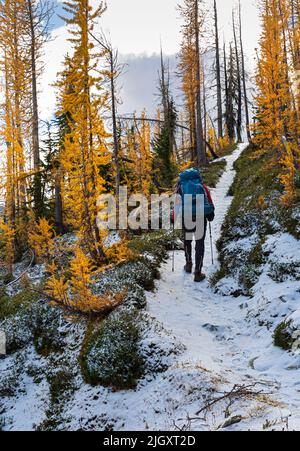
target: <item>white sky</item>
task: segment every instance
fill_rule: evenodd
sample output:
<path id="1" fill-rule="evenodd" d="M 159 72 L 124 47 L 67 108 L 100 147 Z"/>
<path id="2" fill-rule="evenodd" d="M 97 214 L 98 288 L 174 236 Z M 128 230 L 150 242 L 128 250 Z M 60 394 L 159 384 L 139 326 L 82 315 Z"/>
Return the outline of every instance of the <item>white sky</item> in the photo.
<path id="1" fill-rule="evenodd" d="M 178 0 L 107 0 L 108 10 L 101 19 L 100 26 L 105 32 L 109 33 L 113 44 L 119 51 L 123 55 L 140 56 L 150 56 L 159 52 L 161 39 L 165 54 L 172 55 L 178 53 L 180 46 L 180 30 L 181 22 L 177 8 Z M 70 45 L 67 41 L 68 34 L 64 25 L 54 31 L 54 40 L 47 44 L 46 53 L 46 67 L 41 86 L 41 92 L 40 105 L 42 118 L 50 117 L 53 111 L 55 101 L 54 88 L 50 87 L 55 79 L 65 55 L 70 49 Z M 259 20 L 257 8 L 255 4 L 256 0 L 241 0 L 243 16 L 243 35 L 248 67 L 253 67 L 254 50 L 257 46 L 259 34 Z M 138 78 L 137 69 L 131 68 L 130 61 L 123 84 L 127 103 L 124 108 L 127 112 L 149 106 L 149 91 L 143 104 L 143 90 L 139 89 L 135 99 L 134 94 L 126 95 L 126 83 L 132 86 Z M 236 0 L 217 0 L 219 13 L 220 39 L 224 38 L 228 42 L 232 39 L 231 18 L 232 8 L 237 4 Z M 157 75 L 157 65 L 150 67 L 148 61 L 147 68 L 143 75 L 145 79 L 145 90 L 149 84 L 154 92 Z M 91 4 L 95 6 L 99 4 L 99 0 L 91 0 Z M 204 0 L 209 7 L 213 4 L 212 0 Z"/>
<path id="2" fill-rule="evenodd" d="M 159 50 L 160 42 L 161 37 L 165 52 L 169 54 L 177 53 L 179 49 L 180 39 L 180 28 L 181 22 L 179 17 L 179 13 L 176 6 L 181 0 L 107 0 L 108 10 L 102 18 L 104 29 L 110 30 L 111 36 L 115 44 L 119 48 L 122 53 L 145 53 L 150 54 Z M 257 44 L 259 29 L 258 11 L 255 5 L 255 0 L 241 0 L 243 14 L 244 32 L 244 38 L 247 51 L 251 53 Z M 231 39 L 231 18 L 232 8 L 237 4 L 237 0 L 217 0 L 217 4 L 219 12 L 220 32 L 221 38 L 224 33 L 226 40 Z M 213 4 L 213 0 L 205 0 L 205 4 L 209 6 Z"/>

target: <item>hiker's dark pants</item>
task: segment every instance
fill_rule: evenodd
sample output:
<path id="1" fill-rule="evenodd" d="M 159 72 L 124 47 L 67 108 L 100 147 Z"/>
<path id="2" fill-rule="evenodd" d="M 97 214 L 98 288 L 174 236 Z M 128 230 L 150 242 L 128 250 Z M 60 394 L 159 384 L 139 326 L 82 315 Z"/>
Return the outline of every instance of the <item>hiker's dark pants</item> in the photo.
<path id="1" fill-rule="evenodd" d="M 202 270 L 205 251 L 205 242 L 207 227 L 207 220 L 205 220 L 204 229 L 204 234 L 202 239 L 200 240 L 196 240 L 195 249 L 195 269 L 196 271 L 200 271 Z M 191 263 L 192 261 L 192 240 L 187 240 L 187 236 L 194 232 L 189 232 L 186 230 L 184 230 L 183 233 L 185 255 L 187 263 Z"/>

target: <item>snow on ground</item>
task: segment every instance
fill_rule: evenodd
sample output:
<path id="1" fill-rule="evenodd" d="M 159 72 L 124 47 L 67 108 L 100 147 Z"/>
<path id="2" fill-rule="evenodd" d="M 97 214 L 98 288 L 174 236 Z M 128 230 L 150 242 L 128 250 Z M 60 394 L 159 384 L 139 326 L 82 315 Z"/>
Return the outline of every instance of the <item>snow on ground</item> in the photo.
<path id="1" fill-rule="evenodd" d="M 263 299 L 273 308 L 274 297 L 279 297 L 278 286 L 284 294 L 289 293 L 290 301 L 281 313 L 281 320 L 289 313 L 289 309 L 295 310 L 299 304 L 299 293 L 300 283 L 288 281 L 282 286 L 272 281 L 264 272 L 254 295 L 254 299 L 226 297 L 213 293 L 207 281 L 199 285 L 194 284 L 192 277 L 183 273 L 184 254 L 179 252 L 176 255 L 176 272 L 172 274 L 170 263 L 165 264 L 162 274 L 162 279 L 155 293 L 148 296 L 149 311 L 186 346 L 186 351 L 181 357 L 181 364 L 188 364 L 203 367 L 228 383 L 227 391 L 235 384 L 260 384 L 266 386 L 266 392 L 273 394 L 274 406 L 269 407 L 261 415 L 252 417 L 238 409 L 235 415 L 240 414 L 249 418 L 234 426 L 230 426 L 234 429 L 289 428 L 300 430 L 300 356 L 293 355 L 274 347 L 272 340 L 272 332 L 254 320 L 249 311 L 249 303 L 254 312 L 258 308 L 258 304 Z M 215 244 L 220 234 L 221 226 L 231 201 L 227 194 L 234 178 L 233 164 L 243 148 L 243 144 L 231 156 L 227 157 L 228 167 L 217 187 L 212 192 L 216 207 L 216 219 L 213 224 L 214 252 L 216 253 Z M 265 245 L 274 251 L 273 259 L 284 257 L 285 261 L 300 254 L 300 243 L 287 234 L 270 238 Z M 209 237 L 207 237 L 207 249 L 204 268 L 209 277 L 216 269 L 211 263 Z M 194 410 L 186 406 L 190 416 L 196 415 Z M 194 421 L 193 427 L 197 429 L 204 426 Z M 257 411 L 261 411 L 261 406 L 257 406 Z M 230 278 L 225 283 L 231 284 Z M 215 426 L 210 424 L 211 429 Z"/>
<path id="2" fill-rule="evenodd" d="M 144 336 L 141 346 L 147 352 L 153 351 L 154 366 L 157 350 L 162 351 L 162 362 L 169 368 L 161 373 L 150 372 L 140 381 L 136 389 L 118 392 L 102 387 L 92 387 L 83 383 L 80 372 L 76 375 L 76 390 L 64 403 L 61 414 L 64 420 L 59 429 L 72 430 L 179 430 L 213 430 L 227 427 L 232 430 L 291 429 L 300 430 L 300 356 L 286 352 L 274 347 L 272 343 L 272 330 L 260 321 L 267 307 L 267 316 L 270 321 L 274 306 L 271 302 L 275 295 L 284 307 L 273 321 L 278 323 L 283 315 L 296 310 L 299 297 L 296 293 L 299 283 L 288 280 L 281 284 L 273 283 L 265 270 L 254 290 L 254 299 L 223 296 L 214 293 L 208 282 L 195 284 L 191 275 L 184 274 L 184 253 L 177 251 L 175 257 L 175 272 L 172 274 L 170 261 L 163 265 L 160 279 L 154 293 L 147 293 L 148 306 L 145 314 L 153 325 Z M 32 393 L 32 384 L 27 380 L 27 396 L 11 401 L 8 414 L 11 418 L 5 429 L 17 430 L 34 428 L 33 423 L 38 423 L 38 418 L 47 407 L 47 388 L 42 385 Z M 222 223 L 232 199 L 227 194 L 235 175 L 233 165 L 245 146 L 241 145 L 234 153 L 226 158 L 228 165 L 216 188 L 212 192 L 216 206 L 216 219 L 213 224 L 214 254 L 217 255 L 215 244 L 220 234 Z M 268 239 L 265 245 L 274 257 L 292 258 L 299 247 L 299 242 L 291 242 L 291 237 L 284 235 Z M 249 387 L 244 394 L 226 399 L 213 405 L 207 410 L 203 409 L 213 400 L 232 390 L 235 385 Z M 217 268 L 218 264 L 212 265 L 208 236 L 205 269 L 208 278 Z M 286 302 L 280 301 L 288 289 L 288 298 Z M 24 421 L 30 411 L 33 421 Z M 294 313 L 294 320 L 299 322 L 300 313 Z M 226 279 L 224 285 L 233 283 L 233 279 Z M 255 319 L 255 308 L 258 312 Z"/>
<path id="3" fill-rule="evenodd" d="M 103 424 L 115 430 L 174 430 L 179 429 L 202 430 L 213 430 L 227 426 L 233 429 L 263 429 L 278 422 L 280 428 L 287 426 L 283 419 L 287 412 L 276 400 L 266 395 L 257 398 L 243 397 L 230 401 L 230 406 L 225 402 L 217 403 L 211 410 L 200 412 L 211 399 L 221 397 L 223 393 L 231 391 L 235 384 L 253 387 L 254 392 L 277 393 L 278 385 L 272 376 L 250 368 L 253 348 L 255 358 L 262 343 L 255 336 L 256 330 L 250 331 L 246 319 L 246 312 L 240 308 L 241 303 L 246 303 L 247 299 L 235 299 L 214 294 L 207 281 L 200 285 L 194 283 L 192 277 L 183 273 L 184 259 L 184 252 L 176 252 L 176 271 L 172 274 L 170 261 L 162 267 L 162 276 L 154 293 L 148 293 L 148 314 L 159 323 L 160 334 L 153 330 L 153 336 L 145 338 L 146 342 L 160 342 L 160 347 L 171 347 L 169 343 L 174 343 L 180 352 L 170 359 L 167 371 L 154 375 L 150 374 L 140 382 L 136 390 L 132 391 L 115 392 L 102 388 L 94 388 L 83 385 L 76 392 L 73 400 L 66 409 L 71 418 L 67 428 L 87 427 L 86 418 L 95 419 L 87 426 L 102 428 Z M 215 243 L 220 234 L 221 226 L 232 199 L 226 195 L 234 179 L 233 164 L 245 146 L 240 146 L 236 152 L 227 158 L 228 166 L 217 187 L 213 192 L 217 213 L 215 222 L 213 223 L 214 251 L 216 256 Z M 205 267 L 208 276 L 217 269 L 211 265 L 210 245 L 208 240 Z M 283 358 L 286 354 L 276 350 Z M 170 331 L 167 335 L 164 330 Z"/>

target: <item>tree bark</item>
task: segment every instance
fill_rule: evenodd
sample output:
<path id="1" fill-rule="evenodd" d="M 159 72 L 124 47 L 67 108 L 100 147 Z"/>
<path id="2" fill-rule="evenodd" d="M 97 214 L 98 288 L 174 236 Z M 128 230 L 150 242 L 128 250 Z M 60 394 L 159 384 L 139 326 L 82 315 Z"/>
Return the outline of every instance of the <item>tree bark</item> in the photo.
<path id="1" fill-rule="evenodd" d="M 215 39 L 216 61 L 216 69 L 217 91 L 217 104 L 218 116 L 217 120 L 218 124 L 218 137 L 221 138 L 223 137 L 223 122 L 222 99 L 222 91 L 221 80 L 220 57 L 219 39 L 218 20 L 218 14 L 216 0 L 214 0 L 214 11 L 215 33 Z"/>
<path id="2" fill-rule="evenodd" d="M 110 59 L 110 69 L 111 73 L 110 80 L 111 88 L 112 110 L 113 131 L 114 149 L 115 167 L 116 171 L 115 182 L 116 188 L 117 206 L 119 210 L 119 204 L 120 178 L 120 171 L 119 148 L 119 142 L 117 126 L 116 100 L 115 85 L 115 75 L 114 58 L 113 51 L 111 48 L 109 57 Z"/>
<path id="3" fill-rule="evenodd" d="M 199 29 L 199 9 L 198 0 L 195 0 L 194 7 L 195 5 L 194 18 L 195 37 L 196 65 L 196 83 L 197 87 L 196 100 L 196 132 L 197 140 L 196 145 L 197 151 L 198 165 L 205 165 L 207 160 L 206 157 L 204 144 L 203 137 L 203 129 L 202 106 L 201 83 L 201 60 L 199 40 L 200 36 Z"/>
<path id="4" fill-rule="evenodd" d="M 238 47 L 235 21 L 234 13 L 233 11 L 232 17 L 233 27 L 233 31 L 235 47 L 236 66 L 237 76 L 237 83 L 238 97 L 237 104 L 238 102 L 237 121 L 236 125 L 237 131 L 237 138 L 238 142 L 242 142 L 242 90 L 241 81 L 240 60 Z"/>
<path id="5" fill-rule="evenodd" d="M 244 97 L 245 115 L 247 134 L 247 137 L 250 144 L 252 142 L 252 138 L 250 128 L 250 123 L 249 110 L 248 101 L 247 88 L 246 79 L 245 62 L 244 49 L 243 47 L 242 30 L 241 5 L 239 1 L 239 24 L 240 46 L 241 55 L 242 75 L 243 91 Z"/>
<path id="6" fill-rule="evenodd" d="M 63 207 L 61 190 L 62 170 L 61 168 L 58 168 L 55 175 L 55 221 L 56 227 L 58 231 L 61 235 L 65 233 L 64 225 L 63 220 Z"/>
<path id="7" fill-rule="evenodd" d="M 34 182 L 34 202 L 36 213 L 39 216 L 42 201 L 41 188 L 40 173 L 39 175 L 40 167 L 40 159 L 39 136 L 39 121 L 38 104 L 37 81 L 37 70 L 36 63 L 37 59 L 36 50 L 37 46 L 35 28 L 33 13 L 33 9 L 32 0 L 27 0 L 29 20 L 30 35 L 31 43 L 31 73 L 32 95 L 32 142 L 33 164 L 34 169 L 35 173 Z"/>
<path id="8" fill-rule="evenodd" d="M 235 140 L 235 126 L 234 103 L 234 61 L 232 45 L 230 43 L 230 62 L 229 66 L 228 85 L 228 103 L 227 107 L 228 135 L 231 143 Z"/>

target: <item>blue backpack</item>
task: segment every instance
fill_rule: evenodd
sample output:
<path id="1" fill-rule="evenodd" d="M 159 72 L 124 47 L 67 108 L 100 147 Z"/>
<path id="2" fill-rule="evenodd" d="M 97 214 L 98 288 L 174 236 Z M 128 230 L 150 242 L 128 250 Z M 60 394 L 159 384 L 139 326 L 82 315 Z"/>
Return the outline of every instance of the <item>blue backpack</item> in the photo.
<path id="1" fill-rule="evenodd" d="M 183 209 L 184 207 L 184 195 L 192 195 L 192 213 L 195 218 L 196 214 L 196 210 L 197 206 L 196 201 L 196 195 L 204 195 L 204 212 L 206 216 L 213 214 L 215 210 L 214 205 L 209 202 L 206 190 L 203 186 L 203 183 L 201 178 L 200 173 L 197 169 L 189 169 L 179 175 L 180 181 L 180 185 L 183 202 Z"/>

